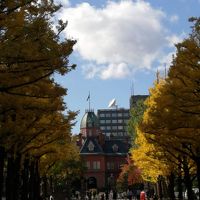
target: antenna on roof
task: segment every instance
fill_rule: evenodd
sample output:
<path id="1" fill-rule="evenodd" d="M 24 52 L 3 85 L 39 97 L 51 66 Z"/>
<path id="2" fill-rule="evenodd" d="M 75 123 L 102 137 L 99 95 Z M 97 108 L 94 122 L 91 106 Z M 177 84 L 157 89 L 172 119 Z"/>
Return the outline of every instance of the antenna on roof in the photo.
<path id="1" fill-rule="evenodd" d="M 131 87 L 131 96 L 134 96 L 134 82 L 132 80 Z"/>
<path id="2" fill-rule="evenodd" d="M 110 108 L 117 107 L 116 103 L 116 99 L 115 98 L 113 99 L 109 102 L 108 108 Z"/>
<path id="3" fill-rule="evenodd" d="M 157 68 L 156 77 L 157 84 L 159 84 L 160 73 L 159 72 Z"/>

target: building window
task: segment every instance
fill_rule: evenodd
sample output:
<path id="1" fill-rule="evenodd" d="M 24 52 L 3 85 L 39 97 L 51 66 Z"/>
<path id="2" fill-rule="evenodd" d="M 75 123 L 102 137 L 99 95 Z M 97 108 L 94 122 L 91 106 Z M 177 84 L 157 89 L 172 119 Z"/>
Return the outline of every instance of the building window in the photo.
<path id="1" fill-rule="evenodd" d="M 100 123 L 105 123 L 105 120 L 100 120 Z"/>
<path id="2" fill-rule="evenodd" d="M 107 137 L 110 137 L 110 134 L 112 133 L 108 132 L 106 134 Z"/>
<path id="3" fill-rule="evenodd" d="M 117 133 L 115 132 L 112 133 L 113 136 L 117 136 Z"/>
<path id="4" fill-rule="evenodd" d="M 127 119 L 126 119 L 123 121 L 127 124 L 129 120 Z"/>
<path id="5" fill-rule="evenodd" d="M 90 161 L 87 161 L 86 164 L 87 169 L 90 169 Z"/>
<path id="6" fill-rule="evenodd" d="M 110 117 L 112 115 L 110 113 L 106 113 L 106 117 Z"/>
<path id="7" fill-rule="evenodd" d="M 89 135 L 91 138 L 92 134 L 92 131 L 90 129 L 89 131 Z"/>
<path id="8" fill-rule="evenodd" d="M 118 123 L 123 123 L 123 120 L 122 119 L 118 119 Z"/>
<path id="9" fill-rule="evenodd" d="M 112 117 L 116 117 L 117 115 L 117 113 L 112 113 Z"/>
<path id="10" fill-rule="evenodd" d="M 122 117 L 122 113 L 118 113 L 118 117 Z"/>
<path id="11" fill-rule="evenodd" d="M 100 117 L 105 117 L 105 114 L 104 113 L 100 113 Z"/>
<path id="12" fill-rule="evenodd" d="M 129 113 L 124 113 L 125 118 L 126 117 L 129 117 Z"/>
<path id="13" fill-rule="evenodd" d="M 114 162 L 111 162 L 111 169 L 114 169 Z"/>
<path id="14" fill-rule="evenodd" d="M 118 136 L 123 136 L 123 132 L 118 132 Z"/>
<path id="15" fill-rule="evenodd" d="M 97 170 L 100 169 L 100 161 L 93 161 L 93 169 Z"/>
<path id="16" fill-rule="evenodd" d="M 107 169 L 110 170 L 114 169 L 114 162 L 107 162 Z"/>
<path id="17" fill-rule="evenodd" d="M 123 126 L 118 126 L 119 131 L 120 130 L 123 130 Z"/>
<path id="18" fill-rule="evenodd" d="M 117 121 L 118 120 L 114 119 L 113 118 L 112 123 L 117 123 Z"/>
<path id="19" fill-rule="evenodd" d="M 110 169 L 110 162 L 107 162 L 107 169 Z"/>
<path id="20" fill-rule="evenodd" d="M 124 136 L 128 136 L 128 133 L 126 132 L 124 132 Z"/>
<path id="21" fill-rule="evenodd" d="M 101 126 L 100 128 L 101 130 L 105 130 L 105 126 Z"/>
<path id="22" fill-rule="evenodd" d="M 115 134 L 115 132 L 111 132 L 110 136 L 114 136 Z"/>
<path id="23" fill-rule="evenodd" d="M 112 123 L 111 122 L 111 120 L 106 120 L 106 124 Z"/>
<path id="24" fill-rule="evenodd" d="M 111 126 L 107 126 L 106 129 L 107 130 L 111 130 Z"/>

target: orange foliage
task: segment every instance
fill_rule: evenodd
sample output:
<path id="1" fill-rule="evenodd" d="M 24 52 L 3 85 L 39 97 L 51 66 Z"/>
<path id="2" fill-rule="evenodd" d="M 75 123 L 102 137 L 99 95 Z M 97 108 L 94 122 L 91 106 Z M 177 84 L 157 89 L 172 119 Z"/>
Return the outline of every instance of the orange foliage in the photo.
<path id="1" fill-rule="evenodd" d="M 118 181 L 118 182 L 122 182 L 121 183 L 127 178 L 128 185 L 132 185 L 136 183 L 140 183 L 144 181 L 143 180 L 141 174 L 141 170 L 134 165 L 133 161 L 129 158 L 127 158 L 128 163 L 123 165 L 121 169 L 122 169 L 122 170 L 119 176 Z"/>

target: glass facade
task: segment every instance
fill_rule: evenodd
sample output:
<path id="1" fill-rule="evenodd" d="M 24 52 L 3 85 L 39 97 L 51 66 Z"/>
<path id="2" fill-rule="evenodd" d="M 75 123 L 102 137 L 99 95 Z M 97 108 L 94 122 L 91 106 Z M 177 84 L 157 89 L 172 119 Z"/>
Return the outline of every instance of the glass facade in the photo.
<path id="1" fill-rule="evenodd" d="M 118 108 L 116 109 L 100 109 L 97 111 L 97 115 L 99 119 L 100 124 L 100 128 L 103 133 L 108 136 L 121 137 L 121 138 L 125 136 L 126 137 L 128 136 L 127 129 L 127 124 L 130 117 L 129 110 L 130 109 Z"/>

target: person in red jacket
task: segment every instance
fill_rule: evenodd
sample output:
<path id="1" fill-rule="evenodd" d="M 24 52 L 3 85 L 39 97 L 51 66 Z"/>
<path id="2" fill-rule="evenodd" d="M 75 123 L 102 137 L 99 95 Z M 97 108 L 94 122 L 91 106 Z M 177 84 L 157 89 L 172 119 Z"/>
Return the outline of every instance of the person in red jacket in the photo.
<path id="1" fill-rule="evenodd" d="M 141 191 L 140 194 L 140 200 L 146 200 L 146 195 L 144 191 Z"/>

